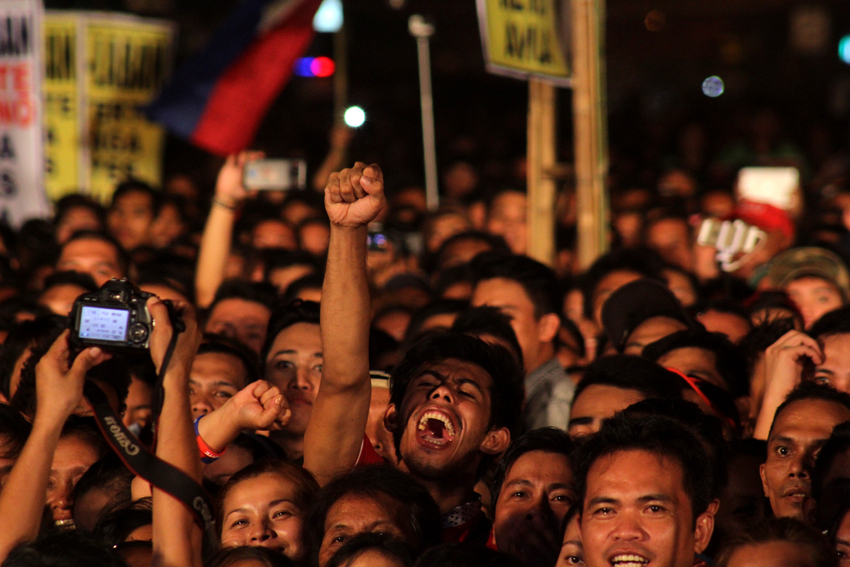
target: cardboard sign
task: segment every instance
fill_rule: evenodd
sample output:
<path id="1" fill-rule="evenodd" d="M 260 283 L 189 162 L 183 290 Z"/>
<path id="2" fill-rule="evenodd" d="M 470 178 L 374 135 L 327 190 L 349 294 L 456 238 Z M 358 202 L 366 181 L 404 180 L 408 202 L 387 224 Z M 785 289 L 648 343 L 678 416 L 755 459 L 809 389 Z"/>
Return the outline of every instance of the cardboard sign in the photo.
<path id="1" fill-rule="evenodd" d="M 47 13 L 45 29 L 45 94 L 47 102 L 48 192 L 53 199 L 80 190 L 107 202 L 117 183 L 131 177 L 156 185 L 161 183 L 161 164 L 164 141 L 164 129 L 146 119 L 139 109 L 154 98 L 171 72 L 175 27 L 171 22 L 95 12 L 56 12 Z"/>
<path id="2" fill-rule="evenodd" d="M 561 86 L 570 86 L 570 72 L 562 35 L 564 15 L 561 11 L 561 3 L 557 0 L 477 0 L 479 24 L 485 60 L 489 72 L 525 79 L 531 76 L 547 80 Z"/>
<path id="3" fill-rule="evenodd" d="M 41 22 L 43 10 L 40 0 L 3 0 L 0 4 L 0 217 L 16 228 L 29 218 L 48 216 L 49 208 L 44 189 L 44 168 L 41 81 Z"/>

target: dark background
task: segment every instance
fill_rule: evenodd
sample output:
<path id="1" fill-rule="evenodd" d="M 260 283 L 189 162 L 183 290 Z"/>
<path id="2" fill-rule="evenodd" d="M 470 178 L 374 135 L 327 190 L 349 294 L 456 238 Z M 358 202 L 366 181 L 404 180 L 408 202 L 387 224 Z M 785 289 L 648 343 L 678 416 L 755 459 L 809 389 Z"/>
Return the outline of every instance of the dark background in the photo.
<path id="1" fill-rule="evenodd" d="M 824 0 L 804 4 L 795 0 L 608 0 L 606 8 L 607 93 L 612 169 L 622 185 L 651 183 L 663 166 L 660 156 L 673 149 L 682 126 L 695 121 L 707 128 L 714 150 L 745 134 L 747 119 L 755 109 L 769 107 L 782 118 L 784 134 L 811 152 L 835 152 L 847 146 L 850 103 L 850 67 L 839 60 L 837 46 L 841 35 L 850 34 L 850 1 Z M 430 18 L 438 30 L 431 43 L 438 151 L 441 166 L 461 157 L 475 164 L 492 184 L 515 182 L 516 160 L 525 153 L 527 86 L 524 82 L 485 73 L 474 0 L 406 0 L 401 8 L 393 8 L 388 0 L 344 0 L 349 54 L 349 102 L 364 107 L 368 118 L 353 142 L 351 158 L 383 163 L 391 186 L 422 183 L 422 155 L 416 47 L 406 28 L 409 16 L 416 12 Z M 334 118 L 332 79 L 295 78 L 278 98 L 257 135 L 255 146 L 275 156 L 304 155 L 311 166 L 320 162 L 327 148 L 328 131 Z M 172 19 L 179 24 L 178 64 L 202 47 L 236 2 L 231 0 L 47 0 L 47 8 L 116 10 Z M 828 18 L 828 37 L 823 39 L 824 49 L 809 54 L 798 51 L 791 41 L 792 14 L 802 6 L 819 8 Z M 176 139 L 168 139 L 166 173 L 187 172 L 209 185 L 219 160 Z M 572 160 L 570 91 L 560 90 L 559 154 L 564 163 Z M 701 82 L 711 74 L 723 77 L 727 91 L 719 98 L 708 98 L 701 92 Z M 333 55 L 330 35 L 319 34 L 309 52 L 315 55 Z M 648 27 L 646 15 L 656 11 Z"/>

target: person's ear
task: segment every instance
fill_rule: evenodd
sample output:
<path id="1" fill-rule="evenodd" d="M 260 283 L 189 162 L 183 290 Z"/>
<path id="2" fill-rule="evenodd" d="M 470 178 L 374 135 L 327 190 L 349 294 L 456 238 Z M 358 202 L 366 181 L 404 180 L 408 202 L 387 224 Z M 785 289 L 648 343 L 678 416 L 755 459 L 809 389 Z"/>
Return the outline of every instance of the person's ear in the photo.
<path id="1" fill-rule="evenodd" d="M 387 407 L 383 418 L 384 424 L 387 430 L 394 433 L 397 427 L 398 414 L 396 408 L 394 404 L 390 403 Z"/>
<path id="2" fill-rule="evenodd" d="M 719 505 L 719 501 L 714 501 L 705 512 L 699 515 L 696 519 L 694 536 L 696 553 L 701 553 L 707 548 L 714 530 L 714 513 L 712 509 L 717 510 L 713 506 L 715 502 Z"/>
<path id="3" fill-rule="evenodd" d="M 762 483 L 763 491 L 765 497 L 769 497 L 768 487 L 766 482 L 766 478 L 765 469 L 766 464 L 760 464 L 759 472 Z"/>
<path id="4" fill-rule="evenodd" d="M 480 451 L 489 455 L 497 455 L 501 453 L 507 448 L 510 443 L 511 438 L 510 431 L 506 428 L 497 428 L 489 431 L 479 447 Z"/>
<path id="5" fill-rule="evenodd" d="M 547 313 L 540 318 L 537 322 L 539 339 L 542 343 L 548 343 L 553 341 L 559 330 L 560 326 L 560 320 L 557 314 L 553 313 Z"/>

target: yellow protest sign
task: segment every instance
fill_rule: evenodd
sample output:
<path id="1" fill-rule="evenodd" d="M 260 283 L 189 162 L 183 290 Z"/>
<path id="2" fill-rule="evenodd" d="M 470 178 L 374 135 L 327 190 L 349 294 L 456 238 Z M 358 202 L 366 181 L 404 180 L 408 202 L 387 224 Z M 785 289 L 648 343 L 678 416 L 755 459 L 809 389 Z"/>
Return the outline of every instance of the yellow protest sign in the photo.
<path id="1" fill-rule="evenodd" d="M 92 12 L 51 11 L 46 14 L 44 41 L 47 170 L 46 183 L 50 197 L 56 199 L 70 192 L 86 192 L 103 201 L 108 201 L 116 184 L 131 176 L 155 185 L 161 183 L 161 164 L 165 133 L 161 127 L 148 121 L 139 109 L 155 97 L 171 69 L 175 25 L 170 22 L 123 15 Z"/>
<path id="2" fill-rule="evenodd" d="M 561 40 L 562 18 L 559 0 L 478 0 L 478 16 L 484 53 L 488 71 L 520 78 L 536 77 L 543 78 L 564 86 L 569 86 L 570 72 L 565 49 Z"/>
<path id="3" fill-rule="evenodd" d="M 117 183 L 131 176 L 155 185 L 160 184 L 164 129 L 150 122 L 140 112 L 139 107 L 148 102 L 157 94 L 170 70 L 173 29 L 171 25 L 134 20 L 109 18 L 97 19 L 91 18 L 85 24 L 86 51 L 87 139 L 91 166 L 88 185 L 91 194 L 104 199 L 109 196 Z"/>
<path id="4" fill-rule="evenodd" d="M 46 170 L 45 184 L 50 198 L 57 199 L 68 193 L 76 192 L 82 184 L 79 154 L 82 130 L 80 111 L 80 101 L 77 90 L 78 62 L 76 55 L 77 47 L 78 23 L 76 18 L 59 15 L 50 15 L 44 20 L 44 55 L 45 71 L 43 87 L 45 94 L 45 118 L 46 134 L 45 138 Z"/>

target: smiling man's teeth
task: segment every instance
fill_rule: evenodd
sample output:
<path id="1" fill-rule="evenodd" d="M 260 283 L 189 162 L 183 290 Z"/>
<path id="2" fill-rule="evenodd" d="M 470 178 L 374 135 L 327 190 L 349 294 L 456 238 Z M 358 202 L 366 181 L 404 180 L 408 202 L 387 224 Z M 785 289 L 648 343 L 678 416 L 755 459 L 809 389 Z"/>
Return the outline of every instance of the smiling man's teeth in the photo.
<path id="1" fill-rule="evenodd" d="M 454 427 L 450 420 L 440 413 L 433 411 L 427 411 L 421 416 L 418 426 L 418 431 L 424 431 L 426 428 L 428 420 L 433 419 L 438 421 L 443 424 L 447 434 L 450 438 L 454 437 L 455 431 Z"/>
<path id="2" fill-rule="evenodd" d="M 628 554 L 624 554 L 613 557 L 610 562 L 617 567 L 640 567 L 649 563 L 648 560 L 638 555 Z"/>

